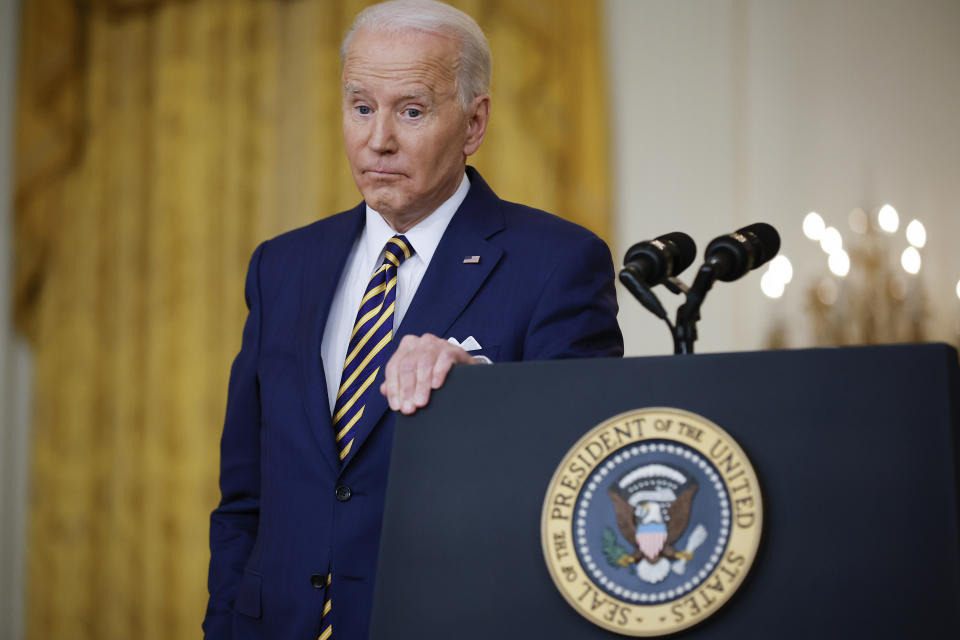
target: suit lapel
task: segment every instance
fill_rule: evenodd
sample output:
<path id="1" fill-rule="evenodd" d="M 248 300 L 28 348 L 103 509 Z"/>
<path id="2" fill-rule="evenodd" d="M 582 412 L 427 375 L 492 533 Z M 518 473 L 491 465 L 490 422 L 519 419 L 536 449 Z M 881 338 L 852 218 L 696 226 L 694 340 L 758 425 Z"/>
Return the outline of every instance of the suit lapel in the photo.
<path id="1" fill-rule="evenodd" d="M 333 431 L 324 369 L 321 357 L 321 342 L 333 298 L 353 243 L 363 229 L 365 208 L 362 204 L 343 215 L 336 216 L 323 225 L 321 235 L 309 245 L 302 282 L 300 313 L 297 324 L 298 342 L 305 347 L 298 349 L 302 384 L 301 396 L 310 425 L 327 462 L 335 474 L 339 472 L 340 466 Z"/>
<path id="2" fill-rule="evenodd" d="M 386 362 L 393 354 L 402 336 L 429 333 L 442 337 L 474 297 L 501 258 L 503 251 L 487 240 L 503 228 L 504 222 L 498 199 L 475 170 L 469 166 L 467 170 L 471 185 L 469 193 L 447 228 L 435 252 L 406 314 L 393 339 L 387 347 Z M 378 391 L 385 375 L 383 366 L 371 387 L 365 399 L 364 415 L 349 455 L 344 461 L 344 465 L 349 463 L 388 407 L 387 399 Z M 479 263 L 464 264 L 463 259 L 469 256 L 480 256 Z"/>

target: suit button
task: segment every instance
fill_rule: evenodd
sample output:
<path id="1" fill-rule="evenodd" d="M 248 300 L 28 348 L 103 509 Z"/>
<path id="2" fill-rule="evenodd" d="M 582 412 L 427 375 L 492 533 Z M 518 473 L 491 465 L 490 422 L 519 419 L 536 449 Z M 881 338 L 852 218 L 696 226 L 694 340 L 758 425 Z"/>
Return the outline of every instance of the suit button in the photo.
<path id="1" fill-rule="evenodd" d="M 310 577 L 310 582 L 312 586 L 316 589 L 321 589 L 325 587 L 327 583 L 327 576 L 322 574 L 312 574 Z"/>
<path id="2" fill-rule="evenodd" d="M 348 486 L 344 485 L 339 485 L 335 491 L 335 495 L 337 499 L 342 502 L 348 501 L 352 496 L 352 490 Z"/>

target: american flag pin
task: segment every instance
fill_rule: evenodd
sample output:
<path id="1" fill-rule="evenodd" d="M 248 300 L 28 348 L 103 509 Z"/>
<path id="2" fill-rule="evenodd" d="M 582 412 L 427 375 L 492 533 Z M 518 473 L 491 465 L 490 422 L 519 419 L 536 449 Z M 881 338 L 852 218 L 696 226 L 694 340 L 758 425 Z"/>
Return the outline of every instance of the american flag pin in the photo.
<path id="1" fill-rule="evenodd" d="M 463 260 L 463 264 L 479 264 L 480 260 L 480 256 L 475 255 L 473 256 L 466 256 Z"/>

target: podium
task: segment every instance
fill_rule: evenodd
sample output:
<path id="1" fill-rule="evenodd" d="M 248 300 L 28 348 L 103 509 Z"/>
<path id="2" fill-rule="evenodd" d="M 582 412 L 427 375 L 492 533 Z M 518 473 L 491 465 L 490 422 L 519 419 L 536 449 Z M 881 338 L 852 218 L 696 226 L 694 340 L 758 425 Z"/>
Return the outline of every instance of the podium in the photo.
<path id="1" fill-rule="evenodd" d="M 563 599 L 549 574 L 541 545 L 541 516 L 546 490 L 561 460 L 584 433 L 614 415 L 643 407 L 672 407 L 697 414 L 721 426 L 743 448 L 759 479 L 763 504 L 762 538 L 753 565 L 739 589 L 717 612 L 674 638 L 847 638 L 960 637 L 960 382 L 956 351 L 947 345 L 929 344 L 638 358 L 516 363 L 456 368 L 425 410 L 397 420 L 380 550 L 371 639 L 492 638 L 607 639 L 625 637 L 592 624 Z"/>

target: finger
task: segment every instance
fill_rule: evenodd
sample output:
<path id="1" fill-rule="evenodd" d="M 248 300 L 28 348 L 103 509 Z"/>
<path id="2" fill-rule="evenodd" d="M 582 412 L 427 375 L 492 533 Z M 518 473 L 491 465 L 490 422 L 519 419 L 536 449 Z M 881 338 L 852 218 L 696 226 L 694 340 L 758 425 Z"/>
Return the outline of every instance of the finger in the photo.
<path id="1" fill-rule="evenodd" d="M 384 385 L 386 388 L 386 395 L 390 408 L 395 411 L 400 408 L 398 402 L 399 394 L 399 390 L 395 365 L 392 369 L 388 368 L 385 377 Z"/>
<path id="2" fill-rule="evenodd" d="M 415 359 L 420 348 L 420 338 L 412 335 L 407 335 L 402 338 L 394 355 L 391 359 L 393 365 L 390 390 L 390 401 L 391 409 L 403 412 L 405 404 L 412 394 L 414 365 Z"/>
<path id="3" fill-rule="evenodd" d="M 382 386 L 382 392 L 385 388 L 385 394 L 390 408 L 395 411 L 400 409 L 399 398 L 398 362 L 404 355 L 398 347 L 397 353 L 396 351 L 386 365 L 385 371 L 384 382 Z"/>
<path id="4" fill-rule="evenodd" d="M 406 414 L 409 414 L 416 410 L 413 401 L 416 385 L 417 353 L 407 353 L 404 357 L 398 364 L 397 371 L 398 402 L 399 410 Z"/>
<path id="5" fill-rule="evenodd" d="M 451 345 L 449 349 L 445 350 L 443 356 L 437 360 L 432 372 L 432 377 L 431 384 L 433 389 L 439 389 L 445 382 L 447 375 L 454 364 L 459 363 L 472 363 L 473 361 L 469 353 L 462 349 Z"/>
<path id="6" fill-rule="evenodd" d="M 431 385 L 433 389 L 439 389 L 444 383 L 447 375 L 454 363 L 454 357 L 450 352 L 445 352 L 436 361 L 432 371 L 431 380 Z"/>
<path id="7" fill-rule="evenodd" d="M 438 350 L 432 349 L 419 358 L 416 371 L 416 383 L 413 396 L 413 403 L 418 408 L 424 407 L 429 401 L 431 386 L 432 374 L 435 364 L 438 360 Z M 442 353 L 439 357 L 443 358 Z"/>

